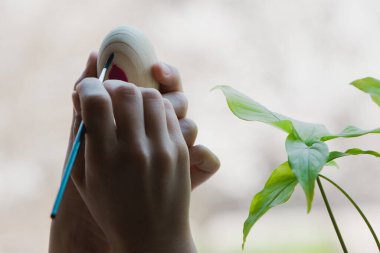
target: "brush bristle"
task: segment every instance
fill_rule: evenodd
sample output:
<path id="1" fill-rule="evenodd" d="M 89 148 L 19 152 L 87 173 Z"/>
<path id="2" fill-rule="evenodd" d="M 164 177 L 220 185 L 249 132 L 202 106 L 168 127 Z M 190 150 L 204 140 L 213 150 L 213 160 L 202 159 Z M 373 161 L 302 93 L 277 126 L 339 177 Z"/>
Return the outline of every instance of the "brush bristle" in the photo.
<path id="1" fill-rule="evenodd" d="M 110 65 L 111 65 L 114 58 L 114 53 L 112 53 L 109 57 L 104 67 L 104 68 L 108 69 Z"/>

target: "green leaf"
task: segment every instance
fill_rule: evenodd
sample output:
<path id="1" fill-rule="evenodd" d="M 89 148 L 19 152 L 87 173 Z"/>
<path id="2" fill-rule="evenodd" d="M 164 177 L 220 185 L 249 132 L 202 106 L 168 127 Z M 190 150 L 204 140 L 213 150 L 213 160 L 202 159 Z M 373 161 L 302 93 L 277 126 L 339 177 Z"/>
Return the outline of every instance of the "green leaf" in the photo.
<path id="1" fill-rule="evenodd" d="M 356 155 L 361 155 L 365 154 L 370 155 L 377 157 L 380 157 L 380 153 L 370 150 L 362 150 L 358 148 L 352 148 L 354 149 L 349 149 L 344 152 L 336 151 L 334 151 L 330 152 L 330 153 L 327 160 L 330 162 L 338 158 L 347 156 Z"/>
<path id="2" fill-rule="evenodd" d="M 257 121 L 275 126 L 279 128 L 288 133 L 291 133 L 293 129 L 292 122 L 287 118 L 281 115 L 272 112 L 260 104 L 229 86 L 218 86 L 212 89 L 220 89 L 224 94 L 227 100 L 228 105 L 230 109 L 238 118 L 249 121 Z"/>
<path id="3" fill-rule="evenodd" d="M 369 94 L 374 102 L 379 106 L 380 106 L 380 80 L 370 77 L 366 77 L 366 78 L 356 80 L 351 83 L 354 86 L 364 92 Z"/>
<path id="4" fill-rule="evenodd" d="M 325 164 L 325 166 L 329 166 L 338 168 L 339 170 L 339 165 L 333 160 L 330 161 Z"/>
<path id="5" fill-rule="evenodd" d="M 304 142 L 308 145 L 320 140 L 322 136 L 330 135 L 330 134 L 326 127 L 322 124 L 308 123 L 295 120 L 292 120 L 295 131 L 293 134 L 300 140 Z"/>
<path id="6" fill-rule="evenodd" d="M 298 182 L 296 177 L 289 166 L 288 161 L 279 166 L 274 170 L 261 191 L 255 195 L 251 203 L 249 215 L 244 224 L 243 235 L 243 241 L 242 248 L 244 249 L 246 238 L 254 224 L 271 208 L 287 202 L 290 198 Z"/>
<path id="7" fill-rule="evenodd" d="M 276 127 L 290 134 L 294 134 L 298 138 L 308 143 L 318 140 L 323 136 L 331 135 L 326 128 L 326 127 L 320 124 L 307 123 L 295 120 L 288 117 L 271 111 L 257 102 L 234 89 L 228 86 L 218 86 L 212 89 L 221 89 L 227 100 L 228 105 L 231 111 L 239 118 L 245 120 L 262 122 Z"/>
<path id="8" fill-rule="evenodd" d="M 336 135 L 328 135 L 321 137 L 322 142 L 323 141 L 326 141 L 337 138 L 348 138 L 357 137 L 369 134 L 379 134 L 380 132 L 380 128 L 378 128 L 370 130 L 364 130 L 354 126 L 348 126 L 340 133 Z"/>
<path id="9" fill-rule="evenodd" d="M 328 147 L 324 142 L 318 141 L 313 143 L 307 144 L 293 136 L 294 135 L 289 135 L 287 139 L 285 144 L 289 163 L 292 170 L 296 176 L 305 193 L 307 201 L 307 211 L 310 212 L 314 195 L 315 181 L 319 173 L 325 165 L 327 161 L 329 153 Z"/>

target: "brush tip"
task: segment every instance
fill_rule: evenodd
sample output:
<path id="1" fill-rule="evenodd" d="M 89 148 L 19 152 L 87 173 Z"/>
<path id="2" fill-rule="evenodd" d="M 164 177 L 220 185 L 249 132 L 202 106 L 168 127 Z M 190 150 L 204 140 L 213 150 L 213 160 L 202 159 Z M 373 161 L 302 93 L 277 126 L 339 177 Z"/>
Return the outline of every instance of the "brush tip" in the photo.
<path id="1" fill-rule="evenodd" d="M 105 65 L 105 68 L 108 69 L 112 62 L 114 58 L 114 53 L 112 53 L 109 57 Z"/>

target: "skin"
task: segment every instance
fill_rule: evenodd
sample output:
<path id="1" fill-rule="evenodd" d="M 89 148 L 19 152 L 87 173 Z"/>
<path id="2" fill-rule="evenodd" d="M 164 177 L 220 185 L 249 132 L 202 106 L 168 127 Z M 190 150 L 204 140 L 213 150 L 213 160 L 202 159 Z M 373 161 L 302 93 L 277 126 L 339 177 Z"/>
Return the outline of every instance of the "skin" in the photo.
<path id="1" fill-rule="evenodd" d="M 149 239 L 157 251 L 159 245 L 171 245 L 162 238 L 158 238 L 156 234 L 163 235 L 162 231 L 167 231 L 165 238 L 171 242 L 177 237 L 182 244 L 178 245 L 172 245 L 177 251 L 179 246 L 183 246 L 191 252 L 195 250 L 192 243 L 188 221 L 188 196 L 189 187 L 193 189 L 205 181 L 218 170 L 220 164 L 218 158 L 208 149 L 201 145 L 194 146 L 197 130 L 195 123 L 186 117 L 187 101 L 182 89 L 181 81 L 177 70 L 169 65 L 161 63 L 153 66 L 152 71 L 154 77 L 160 84 L 159 90 L 162 96 L 151 90 L 137 88 L 133 85 L 118 81 L 106 82 L 105 89 L 94 79 L 88 79 L 88 77 L 96 77 L 96 53 L 91 53 L 86 68 L 76 84 L 73 95 L 74 113 L 68 149 L 69 150 L 83 115 L 83 119 L 87 128 L 86 144 L 81 147 L 73 172 L 60 207 L 60 211 L 51 226 L 49 252 L 117 252 L 121 250 L 125 252 L 136 252 L 140 246 L 130 242 L 144 241 L 144 245 L 150 246 L 145 242 Z M 134 159 L 126 160 L 120 158 L 129 156 L 104 157 L 98 161 L 87 157 L 101 157 L 90 152 L 91 137 L 101 136 L 112 137 L 113 141 L 111 146 L 105 145 L 118 153 L 136 152 L 134 144 L 130 143 L 129 147 L 122 140 L 131 139 L 124 137 L 131 134 L 131 126 L 125 123 L 117 123 L 125 121 L 125 112 L 121 109 L 123 104 L 125 93 L 125 89 L 133 90 L 141 101 L 145 101 L 146 97 L 153 96 L 155 103 L 161 105 L 161 111 L 155 111 L 152 115 L 159 114 L 161 118 L 168 118 L 166 125 L 161 122 L 161 130 L 167 136 L 159 142 L 151 143 L 147 137 L 148 132 L 141 122 L 149 122 L 150 118 L 146 119 L 141 114 L 141 108 L 145 108 L 143 102 L 136 102 L 133 108 L 140 112 L 139 117 L 128 111 L 127 117 L 136 117 L 128 122 L 140 122 L 140 128 L 146 132 L 137 134 L 141 143 L 144 139 L 145 147 L 150 153 L 145 154 L 144 158 L 155 157 L 155 164 L 163 164 L 155 153 L 162 153 L 151 147 L 160 146 L 165 148 L 161 156 L 166 162 L 171 161 L 170 166 L 159 169 L 150 167 L 145 169 L 151 173 L 140 175 L 139 180 L 151 180 L 135 187 L 145 187 L 145 195 L 129 196 L 125 193 L 132 189 L 117 188 L 123 199 L 124 208 L 133 212 L 127 207 L 134 206 L 142 196 L 146 198 L 152 194 L 161 194 L 158 199 L 165 200 L 166 204 L 178 206 L 179 210 L 172 210 L 170 214 L 162 210 L 161 225 L 154 226 L 150 223 L 145 226 L 127 223 L 121 228 L 114 225 L 125 218 L 127 211 L 121 218 L 119 214 L 111 214 L 106 211 L 89 211 L 88 204 L 95 206 L 90 210 L 98 210 L 93 191 L 98 188 L 107 189 L 99 186 L 104 184 L 104 176 L 97 165 L 107 163 L 107 171 L 112 163 L 117 171 L 121 167 L 127 167 L 123 172 L 127 173 L 129 167 L 124 164 L 133 164 Z M 116 120 L 116 128 L 111 128 L 106 131 L 101 131 L 94 135 L 90 135 L 87 124 L 94 118 L 99 123 L 97 103 L 90 104 L 82 102 L 88 100 L 95 88 L 107 101 L 112 110 L 108 108 L 108 118 L 120 118 L 124 120 Z M 145 217 L 150 217 L 150 222 L 157 221 L 157 213 L 148 212 L 152 207 L 165 209 L 162 203 L 142 202 L 140 206 L 141 210 L 135 211 L 129 217 L 140 216 L 144 212 Z M 115 200 L 110 192 L 103 192 L 101 205 L 106 206 L 109 211 Z M 83 182 L 88 182 L 87 170 L 98 176 L 90 191 Z M 170 230 L 162 224 L 173 224 L 173 217 L 180 217 L 178 223 L 182 225 Z M 172 190 L 182 197 L 182 201 L 177 200 L 176 196 L 166 196 Z M 103 218 L 104 212 L 113 217 L 113 222 Z M 116 172 L 108 175 L 106 182 L 119 179 L 111 176 Z M 131 174 L 125 179 L 119 181 L 120 187 L 124 186 Z M 151 192 L 146 191 L 151 185 L 155 185 L 157 191 Z M 150 237 L 146 231 L 140 231 L 142 227 L 151 228 Z M 85 117 L 91 110 L 96 111 L 95 115 Z M 182 160 L 183 164 L 174 164 L 173 160 Z M 177 187 L 179 181 L 183 186 L 180 192 Z M 164 187 L 167 183 L 173 185 L 171 189 Z M 159 174 L 160 171 L 171 172 L 169 177 L 167 173 Z M 99 143 L 95 141 L 93 146 L 99 147 Z M 120 245 L 120 241 L 124 242 L 128 245 Z M 150 252 L 146 247 L 143 252 Z M 169 252 L 167 248 L 160 251 Z M 136 173 L 134 179 L 139 179 Z M 142 167 L 137 164 L 133 167 Z M 98 173 L 102 175 L 101 181 Z M 94 152 L 99 152 L 97 147 Z"/>

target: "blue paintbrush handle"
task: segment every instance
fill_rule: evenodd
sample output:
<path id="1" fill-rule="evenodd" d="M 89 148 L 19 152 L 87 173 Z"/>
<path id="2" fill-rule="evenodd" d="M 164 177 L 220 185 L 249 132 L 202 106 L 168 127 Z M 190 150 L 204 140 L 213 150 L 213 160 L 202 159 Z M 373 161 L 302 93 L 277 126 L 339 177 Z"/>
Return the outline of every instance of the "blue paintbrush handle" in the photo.
<path id="1" fill-rule="evenodd" d="M 54 203 L 53 209 L 51 214 L 51 218 L 55 218 L 57 214 L 59 206 L 62 200 L 63 195 L 65 190 L 75 162 L 81 143 L 81 141 L 85 132 L 85 127 L 83 123 L 84 122 L 81 122 L 72 147 L 66 166 L 64 170 L 63 175 L 59 189 L 56 199 Z"/>
<path id="2" fill-rule="evenodd" d="M 85 127 L 82 120 L 80 125 L 73 144 L 66 166 L 63 172 L 63 175 L 59 189 L 56 199 L 54 203 L 53 209 L 51 213 L 51 217 L 53 220 L 56 216 L 64 193 L 75 162 L 85 131 Z M 114 53 L 111 53 L 106 63 L 99 76 L 99 81 L 103 83 L 104 80 L 108 69 L 113 61 L 114 57 Z"/>

